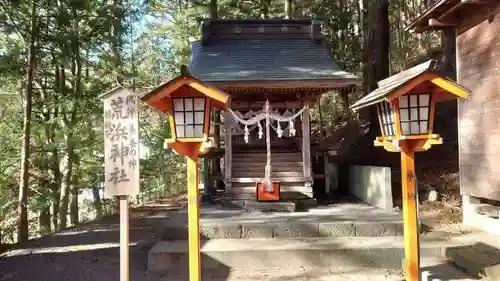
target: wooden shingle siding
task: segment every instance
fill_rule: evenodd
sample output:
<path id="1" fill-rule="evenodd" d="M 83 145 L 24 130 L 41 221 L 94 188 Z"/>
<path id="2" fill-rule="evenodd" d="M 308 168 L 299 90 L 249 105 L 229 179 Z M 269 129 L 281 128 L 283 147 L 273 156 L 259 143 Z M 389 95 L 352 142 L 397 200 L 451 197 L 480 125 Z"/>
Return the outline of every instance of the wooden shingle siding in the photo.
<path id="1" fill-rule="evenodd" d="M 477 9 L 462 12 L 461 16 L 464 20 L 457 30 L 458 82 L 472 91 L 469 100 L 459 102 L 459 141 L 461 193 L 468 195 L 500 201 L 500 2 L 493 0 L 491 4 L 478 6 Z"/>

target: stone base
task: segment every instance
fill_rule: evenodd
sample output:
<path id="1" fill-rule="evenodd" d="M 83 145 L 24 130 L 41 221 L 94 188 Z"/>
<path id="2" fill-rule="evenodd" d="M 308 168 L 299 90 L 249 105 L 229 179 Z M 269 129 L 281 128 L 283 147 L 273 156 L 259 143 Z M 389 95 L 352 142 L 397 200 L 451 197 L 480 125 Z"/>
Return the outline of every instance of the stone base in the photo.
<path id="1" fill-rule="evenodd" d="M 245 209 L 249 211 L 272 212 L 288 212 L 303 211 L 315 206 L 318 204 L 316 198 L 303 198 L 305 199 L 293 200 L 288 200 L 268 202 L 261 202 L 253 200 L 245 200 L 225 199 L 221 200 L 220 204 L 225 208 L 232 209 Z"/>
<path id="2" fill-rule="evenodd" d="M 480 199 L 472 196 L 466 195 L 462 195 L 463 205 L 463 224 L 469 227 L 476 228 L 494 235 L 500 235 L 500 219 L 491 217 L 487 215 L 481 214 L 478 212 L 481 205 Z"/>
<path id="3" fill-rule="evenodd" d="M 261 202 L 250 200 L 222 200 L 221 205 L 226 208 L 233 209 L 244 209 L 248 211 L 273 212 L 294 212 L 296 208 L 296 204 L 293 202 L 276 201 L 274 202 Z"/>
<path id="4" fill-rule="evenodd" d="M 297 207 L 297 209 L 301 209 L 302 210 L 310 208 L 318 205 L 317 199 L 313 198 L 306 198 L 308 199 L 304 199 L 296 200 L 294 201 Z"/>
<path id="5" fill-rule="evenodd" d="M 279 201 L 273 202 L 263 202 L 251 201 L 247 201 L 244 208 L 248 210 L 249 211 L 272 212 L 294 212 L 296 208 L 296 204 L 292 202 L 283 202 Z"/>
<path id="6" fill-rule="evenodd" d="M 484 278 L 487 280 L 500 280 L 500 249 L 481 242 L 476 244 L 447 248 L 445 254 L 448 259 L 453 262 L 454 265 L 462 269 L 469 274 L 477 278 Z"/>

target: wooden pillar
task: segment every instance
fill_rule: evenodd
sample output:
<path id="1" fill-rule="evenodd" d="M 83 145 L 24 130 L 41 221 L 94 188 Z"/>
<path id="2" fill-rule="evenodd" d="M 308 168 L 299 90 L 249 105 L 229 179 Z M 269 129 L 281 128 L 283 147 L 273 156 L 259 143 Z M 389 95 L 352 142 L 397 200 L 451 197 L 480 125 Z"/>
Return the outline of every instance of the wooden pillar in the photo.
<path id="1" fill-rule="evenodd" d="M 203 159 L 204 160 L 203 164 L 204 172 L 203 176 L 205 177 L 203 178 L 204 184 L 204 192 L 203 194 L 205 202 L 210 202 L 210 177 L 209 173 L 210 167 L 209 169 L 210 163 L 209 159 L 206 155 Z"/>
<path id="2" fill-rule="evenodd" d="M 220 127 L 221 115 L 221 111 L 219 110 L 213 110 L 213 132 L 214 142 L 217 150 L 219 150 L 221 145 L 220 136 L 221 129 Z M 215 176 L 220 174 L 221 172 L 221 159 L 217 157 L 212 157 L 211 162 L 210 168 L 211 170 L 211 175 Z M 217 190 L 221 185 L 221 183 L 219 180 L 215 180 L 215 186 Z"/>
<path id="3" fill-rule="evenodd" d="M 224 167 L 224 179 L 226 191 L 227 192 L 231 190 L 232 167 L 232 130 L 231 121 L 232 117 L 230 112 L 224 112 L 224 119 L 225 135 L 224 146 L 225 144 Z"/>
<path id="4" fill-rule="evenodd" d="M 325 195 L 328 197 L 330 194 L 332 189 L 331 186 L 331 176 L 329 167 L 330 167 L 328 160 L 328 155 L 325 151 L 321 154 L 323 155 L 324 163 L 324 173 L 325 191 Z"/>
<path id="5" fill-rule="evenodd" d="M 311 188 L 312 185 L 311 167 L 310 134 L 310 114 L 308 106 L 302 113 L 302 143 L 303 173 L 306 180 L 306 185 Z"/>
<path id="6" fill-rule="evenodd" d="M 187 172 L 188 194 L 188 231 L 189 253 L 189 281 L 201 281 L 201 268 L 200 245 L 199 220 L 199 201 L 198 178 L 198 161 L 197 157 L 193 157 L 187 156 Z"/>
<path id="7" fill-rule="evenodd" d="M 402 148 L 401 155 L 402 194 L 403 200 L 404 239 L 405 265 L 406 281 L 418 281 L 419 279 L 420 258 L 419 247 L 419 235 L 417 209 L 418 208 L 417 201 L 416 178 L 414 162 L 414 154 L 413 147 L 407 143 L 403 143 L 401 147 Z"/>
<path id="8" fill-rule="evenodd" d="M 130 248 L 129 243 L 129 217 L 128 196 L 124 195 L 125 196 L 118 196 L 119 200 L 120 212 L 120 281 L 130 281 L 130 275 L 129 277 L 130 272 L 129 255 Z"/>
<path id="9" fill-rule="evenodd" d="M 325 194 L 327 198 L 330 193 L 330 177 L 328 169 L 328 156 L 326 152 L 326 136 L 323 124 L 323 118 L 321 100 L 322 102 L 322 97 L 320 96 L 318 100 L 318 109 L 320 121 L 319 125 L 320 133 L 320 145 L 321 153 L 323 160 L 324 186 L 325 184 Z"/>

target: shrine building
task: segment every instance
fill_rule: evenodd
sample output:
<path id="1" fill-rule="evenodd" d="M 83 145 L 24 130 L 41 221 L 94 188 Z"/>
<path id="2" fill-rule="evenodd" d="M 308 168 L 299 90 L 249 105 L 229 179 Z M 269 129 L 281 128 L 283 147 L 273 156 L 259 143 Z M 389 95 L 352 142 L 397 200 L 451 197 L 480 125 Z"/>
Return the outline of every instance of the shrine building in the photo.
<path id="1" fill-rule="evenodd" d="M 311 166 L 311 123 L 310 110 L 318 101 L 321 95 L 329 91 L 349 90 L 362 83 L 362 78 L 340 69 L 332 57 L 332 53 L 321 32 L 321 24 L 313 20 L 301 20 L 275 19 L 271 20 L 205 20 L 202 25 L 201 39 L 192 43 L 192 56 L 188 67 L 190 75 L 231 95 L 230 111 L 224 113 L 221 131 L 223 145 L 219 156 L 215 153 L 211 156 L 223 158 L 222 174 L 212 176 L 211 180 L 224 180 L 225 196 L 231 199 L 242 200 L 256 200 L 256 182 L 264 177 L 267 156 L 265 120 L 262 118 L 267 100 L 274 118 L 270 125 L 270 137 L 272 172 L 271 178 L 281 182 L 281 196 L 283 200 L 291 200 L 313 197 L 313 179 L 324 178 L 326 173 L 313 174 Z"/>

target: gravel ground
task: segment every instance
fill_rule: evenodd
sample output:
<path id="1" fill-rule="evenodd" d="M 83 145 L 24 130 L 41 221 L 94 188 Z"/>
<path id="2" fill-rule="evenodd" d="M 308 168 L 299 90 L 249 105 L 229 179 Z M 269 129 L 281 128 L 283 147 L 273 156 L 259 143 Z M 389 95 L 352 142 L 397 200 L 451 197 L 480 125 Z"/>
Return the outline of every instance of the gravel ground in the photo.
<path id="1" fill-rule="evenodd" d="M 23 244 L 0 256 L 0 281 L 119 281 L 119 224 L 118 217 L 112 217 L 87 224 Z M 398 281 L 402 280 L 401 272 L 397 271 L 370 269 L 354 269 L 349 271 L 337 272 L 330 269 L 300 268 L 269 269 L 240 271 L 231 271 L 227 269 L 221 269 L 216 272 L 204 271 L 202 280 L 211 281 L 243 281 L 256 280 L 279 281 L 342 281 L 356 280 L 379 281 Z M 147 271 L 147 254 L 149 250 L 159 239 L 159 233 L 169 212 L 178 209 L 181 205 L 174 207 L 166 205 L 160 206 L 156 205 L 149 209 L 134 210 L 131 214 L 130 236 L 131 246 L 131 281 L 177 281 L 190 279 L 185 273 L 151 273 Z"/>

